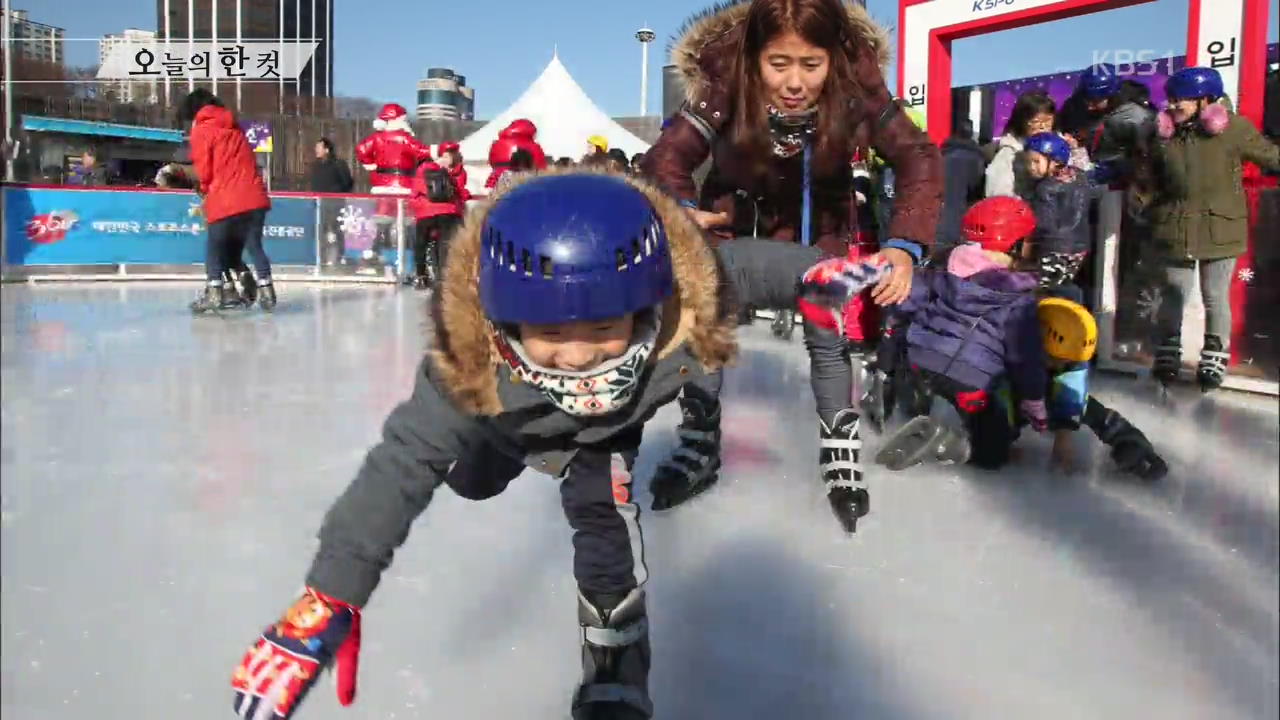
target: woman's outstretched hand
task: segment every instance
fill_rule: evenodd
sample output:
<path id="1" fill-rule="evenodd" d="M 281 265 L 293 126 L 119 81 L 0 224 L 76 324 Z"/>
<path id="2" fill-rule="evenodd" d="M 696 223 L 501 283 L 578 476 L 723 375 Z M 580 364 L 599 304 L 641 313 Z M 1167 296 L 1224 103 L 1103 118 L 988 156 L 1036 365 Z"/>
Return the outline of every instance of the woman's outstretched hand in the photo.
<path id="1" fill-rule="evenodd" d="M 730 223 L 730 218 L 728 212 L 721 212 L 717 213 L 690 208 L 688 210 L 697 225 L 705 230 L 711 230 L 728 226 Z"/>
<path id="2" fill-rule="evenodd" d="M 912 283 L 915 262 L 913 257 L 905 251 L 897 248 L 887 248 L 868 258 L 867 262 L 874 264 L 881 262 L 887 263 L 892 270 L 873 288 L 871 298 L 878 305 L 883 306 L 899 304 L 909 297 Z"/>

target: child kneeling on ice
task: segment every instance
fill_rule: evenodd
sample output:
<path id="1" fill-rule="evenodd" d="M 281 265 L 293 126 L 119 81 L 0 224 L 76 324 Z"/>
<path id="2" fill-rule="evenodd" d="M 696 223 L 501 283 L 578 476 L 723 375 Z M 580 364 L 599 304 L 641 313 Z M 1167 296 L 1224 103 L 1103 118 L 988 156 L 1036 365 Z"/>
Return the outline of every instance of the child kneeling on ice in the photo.
<path id="1" fill-rule="evenodd" d="M 470 500 L 493 498 L 528 467 L 558 477 L 564 515 L 572 528 L 584 675 L 572 702 L 575 720 L 649 718 L 653 713 L 646 683 L 650 656 L 639 513 L 631 494 L 631 471 L 645 422 L 701 374 L 716 371 L 735 355 L 736 310 L 725 296 L 730 285 L 742 302 L 761 307 L 793 307 L 801 275 L 820 258 L 818 249 L 762 240 L 727 243 L 715 256 L 684 209 L 649 185 L 608 174 L 567 171 L 523 177 L 469 219 L 454 237 L 437 296 L 432 350 L 421 366 L 412 397 L 394 409 L 356 478 L 326 514 L 304 592 L 279 622 L 266 628 L 233 673 L 234 708 L 241 717 L 287 719 L 327 665 L 334 663 L 341 703 L 353 702 L 362 609 L 413 523 L 443 484 Z"/>
<path id="2" fill-rule="evenodd" d="M 912 420 L 884 441 L 875 461 L 897 471 L 923 461 L 970 462 L 989 470 L 1005 466 L 1023 423 L 1039 432 L 1055 429 L 1054 460 L 1069 464 L 1067 433 L 1087 424 L 1111 450 L 1118 467 L 1147 479 L 1160 478 L 1168 469 L 1141 432 L 1087 393 L 1088 363 L 1096 347 L 1096 322 L 1083 306 L 1062 298 L 1037 299 L 1037 275 L 1011 270 L 1019 243 L 1031 235 L 1036 223 L 1029 206 L 1018 198 L 993 197 L 975 204 L 963 218 L 963 234 L 969 244 L 953 249 L 946 259 L 946 270 L 919 269 L 909 300 L 896 309 L 895 331 L 885 342 L 906 342 L 906 360 L 927 392 L 950 403 L 960 413 L 964 428 L 952 428 L 939 418 L 923 415 Z"/>
<path id="3" fill-rule="evenodd" d="M 966 242 L 947 253 L 945 269 L 917 269 L 909 299 L 892 309 L 890 326 L 902 328 L 884 341 L 905 344 L 907 362 L 919 385 L 930 395 L 943 398 L 957 408 L 968 431 L 948 439 L 941 436 L 948 428 L 925 416 L 914 419 L 887 440 L 876 460 L 896 471 L 926 459 L 926 455 L 938 452 L 946 459 L 995 469 L 1006 464 L 1020 424 L 1011 420 L 1019 414 L 1038 431 L 1046 430 L 1045 369 L 1036 304 L 1037 275 L 1012 269 L 1016 247 L 1035 228 L 1035 218 L 1026 201 L 1001 195 L 978 202 L 963 215 L 962 234 Z M 1019 402 L 1014 410 L 1008 389 Z"/>
<path id="4" fill-rule="evenodd" d="M 1090 362 L 1096 350 L 1097 336 L 1096 321 L 1086 308 L 1066 299 L 1051 297 L 1040 300 L 1038 312 L 1047 364 L 1050 372 L 1047 406 L 1050 430 L 1054 433 L 1052 460 L 1054 465 L 1069 472 L 1074 469 L 1070 449 L 1070 437 L 1082 424 L 1088 426 L 1100 440 L 1111 448 L 1111 456 L 1119 469 L 1147 480 L 1161 479 L 1169 469 L 1144 434 L 1125 419 L 1120 413 L 1105 406 L 1088 392 Z"/>

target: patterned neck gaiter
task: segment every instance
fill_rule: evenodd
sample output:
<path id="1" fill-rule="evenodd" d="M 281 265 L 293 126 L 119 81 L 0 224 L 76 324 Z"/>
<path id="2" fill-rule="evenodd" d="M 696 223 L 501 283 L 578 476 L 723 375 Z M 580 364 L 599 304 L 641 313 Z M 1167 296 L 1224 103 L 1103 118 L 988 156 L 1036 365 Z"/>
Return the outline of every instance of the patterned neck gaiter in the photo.
<path id="1" fill-rule="evenodd" d="M 564 412 L 577 416 L 599 416 L 622 409 L 634 398 L 647 362 L 655 346 L 658 335 L 660 313 L 656 309 L 645 318 L 637 317 L 634 341 L 624 354 L 588 371 L 572 372 L 543 368 L 529 360 L 519 339 L 500 331 L 496 331 L 497 346 L 504 360 L 520 380 L 536 388 Z"/>
<path id="2" fill-rule="evenodd" d="M 773 147 L 773 151 L 776 156 L 786 158 L 792 157 L 803 150 L 805 145 L 816 131 L 816 107 L 799 114 L 784 114 L 771 104 L 767 108 L 769 126 Z"/>

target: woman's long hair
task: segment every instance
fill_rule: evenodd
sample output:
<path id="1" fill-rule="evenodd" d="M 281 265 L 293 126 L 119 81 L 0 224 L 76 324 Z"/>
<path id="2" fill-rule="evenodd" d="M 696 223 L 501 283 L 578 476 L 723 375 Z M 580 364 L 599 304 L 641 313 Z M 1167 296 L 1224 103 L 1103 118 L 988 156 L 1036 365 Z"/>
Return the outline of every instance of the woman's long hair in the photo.
<path id="1" fill-rule="evenodd" d="M 1014 136 L 1020 139 L 1028 138 L 1028 124 L 1036 116 L 1042 114 L 1055 115 L 1057 109 L 1054 101 L 1044 90 L 1035 90 L 1022 93 L 1018 96 L 1004 129 L 1004 134 Z"/>
<path id="2" fill-rule="evenodd" d="M 842 169 L 847 159 L 851 130 L 847 111 L 852 97 L 848 94 L 855 87 L 854 66 L 859 50 L 854 44 L 860 42 L 841 0 L 754 0 L 749 8 L 740 47 L 732 64 L 730 93 L 734 100 L 731 136 L 735 144 L 747 153 L 754 163 L 755 175 L 762 175 L 772 154 L 772 148 L 766 107 L 768 102 L 759 69 L 760 55 L 766 44 L 779 35 L 793 31 L 806 41 L 827 51 L 829 58 L 829 70 L 817 102 L 814 165 L 815 174 L 832 174 Z"/>

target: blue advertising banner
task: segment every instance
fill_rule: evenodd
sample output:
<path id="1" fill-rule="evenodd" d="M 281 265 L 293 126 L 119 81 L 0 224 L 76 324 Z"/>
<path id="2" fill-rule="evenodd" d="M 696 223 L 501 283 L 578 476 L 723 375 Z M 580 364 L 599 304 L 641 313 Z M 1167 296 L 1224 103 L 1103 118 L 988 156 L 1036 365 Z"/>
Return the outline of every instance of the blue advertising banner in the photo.
<path id="1" fill-rule="evenodd" d="M 192 193 L 60 189 L 5 186 L 3 190 L 6 252 L 10 265 L 179 264 L 204 263 L 207 227 L 199 211 L 199 199 Z M 274 264 L 313 265 L 316 261 L 316 199 L 287 197 L 273 199 L 264 230 L 264 248 Z"/>

